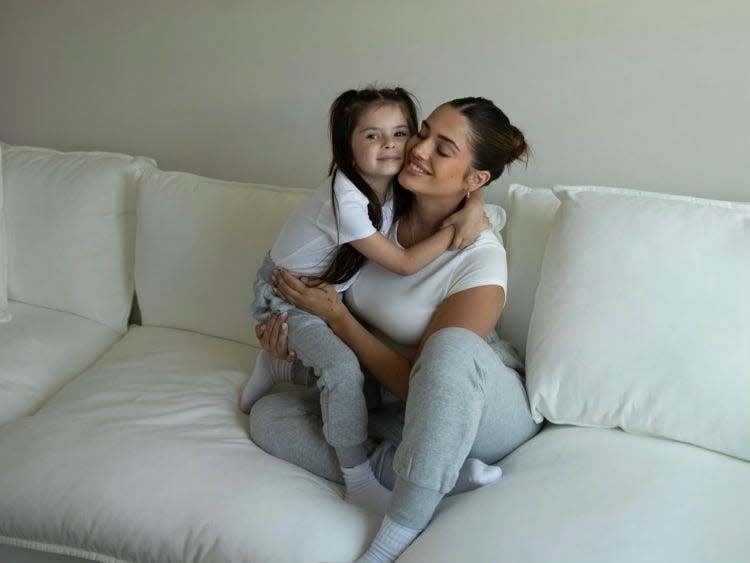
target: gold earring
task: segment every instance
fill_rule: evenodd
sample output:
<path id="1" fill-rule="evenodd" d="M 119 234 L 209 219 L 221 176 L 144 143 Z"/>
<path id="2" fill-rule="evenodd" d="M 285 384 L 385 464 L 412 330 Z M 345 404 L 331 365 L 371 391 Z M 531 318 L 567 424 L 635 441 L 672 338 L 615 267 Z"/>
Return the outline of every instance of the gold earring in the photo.
<path id="1" fill-rule="evenodd" d="M 466 198 L 468 200 L 470 199 L 471 195 L 471 191 L 467 189 Z"/>

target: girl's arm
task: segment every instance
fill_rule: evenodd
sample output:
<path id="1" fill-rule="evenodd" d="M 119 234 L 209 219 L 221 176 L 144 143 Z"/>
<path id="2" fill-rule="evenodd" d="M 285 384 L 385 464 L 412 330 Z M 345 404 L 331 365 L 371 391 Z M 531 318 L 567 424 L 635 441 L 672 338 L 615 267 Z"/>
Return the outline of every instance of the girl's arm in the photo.
<path id="1" fill-rule="evenodd" d="M 472 197 L 466 201 L 462 209 L 452 214 L 442 222 L 441 227 L 454 226 L 455 230 L 455 234 L 449 249 L 460 249 L 465 247 L 472 243 L 479 235 L 484 230 L 492 226 L 485 212 L 483 205 L 484 203 L 482 189 L 472 192 Z"/>
<path id="2" fill-rule="evenodd" d="M 407 249 L 399 247 L 382 234 L 377 232 L 363 239 L 349 241 L 350 245 L 367 258 L 377 263 L 392 272 L 401 275 L 409 275 L 415 273 L 434 260 L 448 249 L 454 237 L 454 229 L 450 227 L 440 229 L 437 233 Z"/>
<path id="3" fill-rule="evenodd" d="M 398 398 L 405 400 L 408 394 L 409 376 L 414 361 L 418 357 L 427 338 L 441 328 L 458 326 L 471 330 L 483 338 L 487 336 L 499 317 L 505 297 L 503 288 L 499 286 L 480 286 L 455 293 L 444 300 L 436 310 L 422 338 L 415 358 L 409 358 L 394 351 L 369 332 L 349 311 L 330 286 L 324 285 L 310 287 L 285 270 L 278 270 L 273 280 L 281 296 L 290 302 L 322 318 L 339 338 L 352 349 L 365 369 Z"/>

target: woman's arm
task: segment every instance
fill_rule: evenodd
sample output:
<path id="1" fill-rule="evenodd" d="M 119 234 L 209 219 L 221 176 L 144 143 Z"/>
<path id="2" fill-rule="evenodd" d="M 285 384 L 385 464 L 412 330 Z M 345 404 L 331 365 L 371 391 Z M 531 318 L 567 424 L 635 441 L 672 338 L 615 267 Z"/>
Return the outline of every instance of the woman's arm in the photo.
<path id="1" fill-rule="evenodd" d="M 288 301 L 322 318 L 340 339 L 350 347 L 366 370 L 399 399 L 405 400 L 408 393 L 409 375 L 414 361 L 421 351 L 422 347 L 429 336 L 441 328 L 456 326 L 471 330 L 483 338 L 487 336 L 499 317 L 504 301 L 504 290 L 499 286 L 480 286 L 455 293 L 444 300 L 436 310 L 422 338 L 415 358 L 409 358 L 394 351 L 369 332 L 351 313 L 341 301 L 333 289 L 325 285 L 309 287 L 303 282 L 284 270 L 279 270 L 274 280 L 279 293 Z"/>
<path id="2" fill-rule="evenodd" d="M 377 232 L 363 239 L 350 241 L 349 244 L 367 258 L 377 263 L 392 272 L 401 275 L 410 275 L 421 269 L 446 251 L 454 238 L 454 228 L 447 226 L 425 240 L 406 249 L 399 247 L 382 234 Z"/>

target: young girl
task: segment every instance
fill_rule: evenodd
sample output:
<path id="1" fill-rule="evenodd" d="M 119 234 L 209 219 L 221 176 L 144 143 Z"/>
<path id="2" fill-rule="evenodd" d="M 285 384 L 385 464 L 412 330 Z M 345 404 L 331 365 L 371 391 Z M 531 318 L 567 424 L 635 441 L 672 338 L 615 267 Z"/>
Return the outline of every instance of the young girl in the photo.
<path id="1" fill-rule="evenodd" d="M 367 258 L 400 275 L 413 274 L 445 252 L 454 238 L 454 227 L 446 227 L 422 242 L 406 250 L 385 237 L 400 206 L 399 187 L 392 184 L 402 167 L 405 141 L 417 131 L 416 107 L 412 95 L 402 88 L 343 92 L 331 105 L 329 122 L 333 156 L 330 171 L 331 176 L 287 221 L 256 277 L 253 316 L 260 321 L 267 320 L 272 313 L 286 312 L 288 316 L 288 342 L 304 365 L 313 368 L 319 390 L 325 439 L 335 450 L 347 487 L 347 496 L 351 499 L 355 482 L 352 467 L 370 471 L 366 478 L 374 477 L 369 467 L 366 447 L 368 415 L 363 388 L 364 378 L 357 357 L 330 329 L 323 320 L 298 308 L 273 294 L 273 269 L 284 268 L 297 275 L 316 277 L 334 286 L 339 295 L 351 285 Z M 291 366 L 261 351 L 241 398 L 240 407 L 245 412 L 277 382 L 291 380 Z M 485 217 L 481 202 L 476 198 L 463 213 L 468 219 Z"/>

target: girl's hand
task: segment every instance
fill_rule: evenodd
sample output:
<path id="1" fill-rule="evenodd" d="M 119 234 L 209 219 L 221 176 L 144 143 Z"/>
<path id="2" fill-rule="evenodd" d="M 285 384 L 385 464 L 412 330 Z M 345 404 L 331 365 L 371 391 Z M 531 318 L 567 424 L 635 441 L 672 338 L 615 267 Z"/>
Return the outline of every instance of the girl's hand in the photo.
<path id="1" fill-rule="evenodd" d="M 455 229 L 455 234 L 450 249 L 460 249 L 465 247 L 474 242 L 481 232 L 486 229 L 491 228 L 491 224 L 484 210 L 481 190 L 476 190 L 466 202 L 462 209 L 454 213 L 444 220 L 440 227 L 453 225 Z"/>
<path id="2" fill-rule="evenodd" d="M 260 323 L 256 324 L 255 329 L 256 335 L 262 348 L 272 356 L 279 359 L 291 362 L 296 361 L 296 353 L 288 349 L 287 339 L 288 331 L 288 326 L 286 322 L 287 313 L 283 313 L 279 315 L 275 314 L 270 317 L 266 323 Z"/>
<path id="3" fill-rule="evenodd" d="M 276 269 L 272 277 L 275 292 L 288 302 L 321 318 L 329 325 L 347 311 L 345 307 L 332 285 L 320 283 L 315 279 L 303 277 L 299 279 L 284 269 Z"/>

